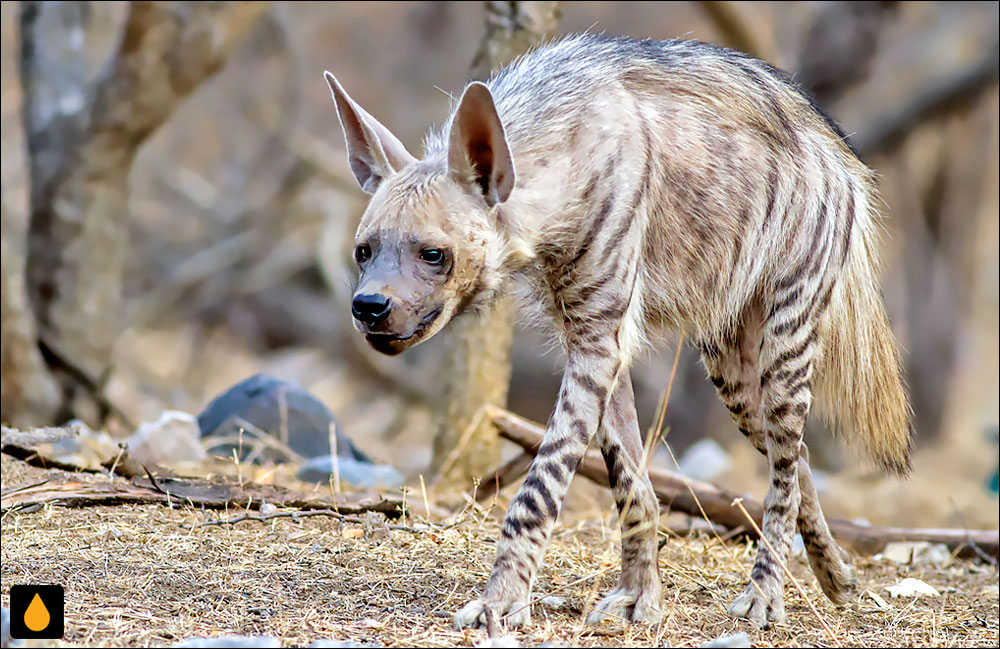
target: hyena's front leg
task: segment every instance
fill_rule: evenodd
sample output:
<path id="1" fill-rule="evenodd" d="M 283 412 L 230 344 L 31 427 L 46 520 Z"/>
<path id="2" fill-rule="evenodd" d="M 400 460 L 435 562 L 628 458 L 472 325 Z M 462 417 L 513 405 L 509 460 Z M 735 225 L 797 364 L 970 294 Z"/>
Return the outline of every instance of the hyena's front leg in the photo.
<path id="1" fill-rule="evenodd" d="M 657 559 L 658 549 L 656 534 L 659 508 L 646 467 L 631 381 L 628 372 L 623 372 L 598 431 L 598 440 L 608 471 L 609 482 L 618 508 L 622 535 L 622 564 L 619 585 L 602 600 L 588 617 L 588 623 L 598 623 L 608 615 L 637 622 L 658 622 L 662 617 L 661 605 L 662 591 Z"/>
<path id="2" fill-rule="evenodd" d="M 616 355 L 599 359 L 571 354 L 566 367 L 558 402 L 541 445 L 520 490 L 508 507 L 497 547 L 497 557 L 482 597 L 469 603 L 455 615 L 454 626 L 460 628 L 485 624 L 485 612 L 489 609 L 509 626 L 520 626 L 530 623 L 530 594 L 532 585 L 570 482 L 601 418 L 621 366 Z"/>

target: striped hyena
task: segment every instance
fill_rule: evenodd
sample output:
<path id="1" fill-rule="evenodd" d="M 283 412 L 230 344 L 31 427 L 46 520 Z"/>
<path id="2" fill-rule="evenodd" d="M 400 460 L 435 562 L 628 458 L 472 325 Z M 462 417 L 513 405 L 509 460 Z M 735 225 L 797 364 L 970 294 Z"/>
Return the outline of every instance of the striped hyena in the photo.
<path id="1" fill-rule="evenodd" d="M 346 136 L 350 165 L 363 189 L 373 195 L 357 230 L 355 255 L 361 274 L 352 304 L 356 325 L 376 350 L 395 355 L 435 334 L 456 315 L 481 309 L 513 288 L 548 315 L 568 356 L 561 389 L 541 447 L 504 520 L 492 572 L 482 596 L 456 613 L 456 626 L 483 624 L 488 609 L 515 626 L 530 621 L 530 590 L 572 476 L 593 437 L 605 459 L 622 526 L 622 567 L 619 585 L 599 603 L 590 620 L 609 614 L 640 622 L 661 617 L 661 584 L 657 568 L 657 503 L 645 467 L 629 372 L 634 356 L 658 329 L 682 330 L 696 342 L 709 375 L 742 434 L 767 458 L 771 480 L 764 506 L 763 535 L 748 585 L 729 610 L 760 625 L 783 619 L 782 570 L 797 526 L 823 591 L 836 603 L 847 602 L 857 582 L 848 558 L 831 537 L 812 481 L 802 431 L 814 398 L 849 442 L 859 444 L 883 469 L 906 474 L 911 438 L 907 397 L 900 376 L 900 361 L 882 304 L 876 277 L 877 202 L 872 173 L 855 154 L 843 133 L 784 72 L 738 52 L 698 42 L 635 40 L 584 34 L 552 43 L 517 60 L 486 83 L 469 83 L 442 128 L 428 135 L 422 160 L 414 158 L 392 134 L 351 99 L 332 75 L 326 74 Z"/>

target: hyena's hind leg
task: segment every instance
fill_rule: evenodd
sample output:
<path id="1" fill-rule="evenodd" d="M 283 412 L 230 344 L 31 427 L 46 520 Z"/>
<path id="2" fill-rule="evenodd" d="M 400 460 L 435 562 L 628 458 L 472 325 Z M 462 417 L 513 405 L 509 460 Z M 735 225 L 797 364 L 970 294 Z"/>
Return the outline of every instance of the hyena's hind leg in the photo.
<path id="1" fill-rule="evenodd" d="M 759 333 L 763 344 L 753 345 L 755 331 L 748 325 L 738 332 L 736 343 L 729 349 L 718 347 L 702 353 L 707 357 L 716 356 L 706 362 L 712 380 L 745 437 L 767 456 L 769 467 L 769 488 L 764 501 L 763 535 L 747 587 L 728 609 L 731 615 L 750 619 L 759 628 L 771 622 L 784 620 L 783 595 L 784 576 L 779 562 L 786 562 L 794 534 L 799 508 L 800 496 L 797 469 L 802 427 L 809 405 L 809 394 L 788 393 L 775 382 L 765 385 L 756 369 L 764 362 L 770 365 L 774 344 L 765 330 Z M 806 375 L 810 370 L 811 359 L 806 359 Z M 749 356 L 745 353 L 755 348 L 759 353 Z"/>
<path id="2" fill-rule="evenodd" d="M 802 442 L 798 470 L 801 499 L 798 516 L 798 527 L 806 549 L 811 567 L 823 591 L 831 601 L 838 605 L 843 605 L 853 599 L 857 586 L 856 571 L 847 554 L 834 540 L 827 524 L 812 478 L 809 462 L 809 453 L 806 444 Z"/>
<path id="3" fill-rule="evenodd" d="M 837 604 L 846 601 L 856 587 L 856 576 L 847 556 L 833 540 L 823 515 L 808 464 L 808 450 L 801 441 L 801 427 L 798 436 L 797 479 L 788 475 L 789 455 L 797 444 L 792 440 L 787 451 L 782 453 L 779 436 L 772 434 L 770 450 L 764 422 L 765 395 L 772 391 L 794 399 L 802 389 L 808 390 L 815 344 L 815 334 L 810 331 L 799 345 L 779 354 L 770 364 L 773 377 L 759 371 L 765 333 L 763 313 L 758 308 L 748 310 L 736 335 L 721 345 L 701 344 L 702 358 L 711 379 L 741 432 L 755 448 L 767 457 L 780 456 L 770 463 L 771 485 L 765 507 L 770 503 L 771 517 L 770 536 L 765 513 L 765 535 L 769 541 L 774 537 L 775 519 L 784 525 L 789 539 L 795 530 L 787 531 L 788 520 L 793 518 L 802 534 L 812 568 L 827 596 Z M 734 615 L 751 618 L 757 625 L 783 619 L 783 601 L 781 597 L 782 571 L 763 542 L 750 583 L 729 611 Z M 784 562 L 788 552 L 784 545 L 772 543 Z M 793 506 L 798 510 L 793 514 L 782 508 Z M 808 404 L 800 419 L 804 425 Z M 788 408 L 800 410 L 796 402 Z M 798 490 L 787 488 L 797 482 Z"/>
<path id="4" fill-rule="evenodd" d="M 596 623 L 609 616 L 622 618 L 635 622 L 658 622 L 662 617 L 662 589 L 658 567 L 658 547 L 656 535 L 659 511 L 658 505 L 644 461 L 643 450 L 630 377 L 624 372 L 612 396 L 597 435 L 599 444 L 608 470 L 609 481 L 618 509 L 622 535 L 621 574 L 618 586 L 603 598 L 588 617 L 588 623 Z"/>

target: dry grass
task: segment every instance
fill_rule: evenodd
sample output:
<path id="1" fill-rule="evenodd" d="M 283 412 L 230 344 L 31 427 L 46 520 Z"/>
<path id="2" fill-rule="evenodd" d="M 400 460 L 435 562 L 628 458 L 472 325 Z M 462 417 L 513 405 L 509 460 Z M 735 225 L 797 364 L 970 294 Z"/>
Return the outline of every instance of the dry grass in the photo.
<path id="1" fill-rule="evenodd" d="M 396 646 L 471 646 L 485 639 L 484 630 L 452 631 L 450 614 L 481 591 L 492 561 L 501 508 L 469 510 L 456 527 L 423 531 L 388 530 L 382 521 L 347 526 L 330 519 L 278 520 L 192 529 L 188 527 L 227 514 L 154 506 L 71 509 L 48 507 L 31 514 L 10 513 L 2 520 L 2 578 L 4 599 L 13 583 L 60 583 L 66 587 L 66 645 L 163 646 L 194 635 L 272 635 L 291 647 L 327 637 Z M 592 506 L 586 516 L 577 509 L 558 525 L 535 591 L 536 598 L 552 593 L 567 599 L 567 607 L 555 612 L 536 604 L 530 629 L 516 634 L 524 647 L 549 642 L 586 646 L 696 646 L 716 636 L 745 629 L 757 646 L 830 646 L 830 638 L 795 588 L 786 587 L 788 622 L 761 632 L 725 614 L 730 601 L 742 590 L 744 573 L 734 561 L 750 567 L 754 548 L 733 541 L 723 548 L 715 538 L 699 534 L 670 540 L 660 553 L 667 621 L 655 627 L 607 623 L 598 627 L 583 626 L 582 619 L 601 593 L 615 585 L 619 559 L 613 517 Z M 792 559 L 789 568 L 804 585 L 804 591 L 844 646 L 998 646 L 998 571 L 959 561 L 941 569 L 859 560 L 860 587 L 889 599 L 890 608 L 882 611 L 867 594 L 847 609 L 836 610 L 820 593 L 803 559 Z M 943 592 L 940 598 L 891 600 L 883 588 L 909 576 L 923 579 Z M 4 488 L 39 478 L 44 472 L 3 457 Z M 414 517 L 405 522 L 421 529 L 423 507 L 419 492 L 414 494 Z"/>

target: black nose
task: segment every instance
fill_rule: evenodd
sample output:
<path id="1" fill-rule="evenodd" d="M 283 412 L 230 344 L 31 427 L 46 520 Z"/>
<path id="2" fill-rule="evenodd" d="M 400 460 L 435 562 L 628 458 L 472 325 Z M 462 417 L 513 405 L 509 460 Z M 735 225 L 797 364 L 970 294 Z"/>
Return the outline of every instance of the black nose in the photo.
<path id="1" fill-rule="evenodd" d="M 359 295 L 354 297 L 352 304 L 352 312 L 355 319 L 369 326 L 373 326 L 387 318 L 391 309 L 391 298 L 380 294 L 374 294 L 372 295 Z"/>

